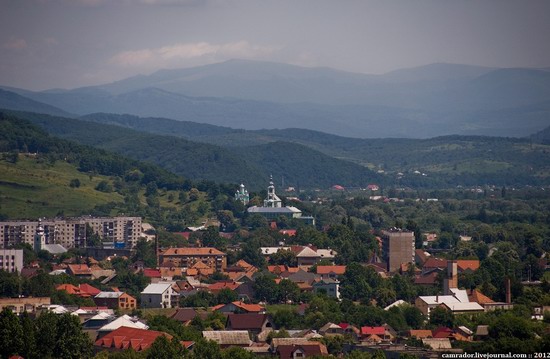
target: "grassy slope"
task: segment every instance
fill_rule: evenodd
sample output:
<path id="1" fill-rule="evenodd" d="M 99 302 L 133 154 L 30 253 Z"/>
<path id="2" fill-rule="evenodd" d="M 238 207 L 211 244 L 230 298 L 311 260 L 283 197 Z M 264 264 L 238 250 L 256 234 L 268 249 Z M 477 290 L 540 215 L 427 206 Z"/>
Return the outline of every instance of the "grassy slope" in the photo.
<path id="1" fill-rule="evenodd" d="M 54 164 L 42 163 L 33 158 L 20 155 L 17 164 L 8 163 L 0 160 L 0 212 L 12 218 L 26 218 L 49 217 L 54 216 L 62 211 L 66 216 L 70 216 L 88 213 L 94 206 L 111 202 L 123 202 L 123 197 L 117 193 L 103 193 L 95 190 L 95 186 L 102 180 L 110 181 L 108 177 L 97 175 L 91 177 L 87 174 L 79 172 L 74 166 L 66 162 L 58 161 Z M 78 188 L 69 188 L 70 179 L 79 179 L 82 185 Z"/>

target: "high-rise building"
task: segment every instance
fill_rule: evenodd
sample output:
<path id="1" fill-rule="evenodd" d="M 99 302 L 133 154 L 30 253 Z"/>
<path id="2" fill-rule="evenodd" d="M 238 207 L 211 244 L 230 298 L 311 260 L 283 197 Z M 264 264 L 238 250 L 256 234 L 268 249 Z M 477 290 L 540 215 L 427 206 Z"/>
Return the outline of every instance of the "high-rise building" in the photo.
<path id="1" fill-rule="evenodd" d="M 16 272 L 20 272 L 23 268 L 23 249 L 0 249 L 0 270 L 12 273 Z"/>
<path id="2" fill-rule="evenodd" d="M 414 263 L 415 255 L 415 241 L 414 232 L 393 228 L 382 232 L 383 242 L 383 251 L 384 257 L 388 265 L 388 271 L 392 272 L 399 271 L 401 264 L 408 263 Z"/>
<path id="3" fill-rule="evenodd" d="M 52 219 L 44 219 L 40 221 L 10 221 L 0 222 L 0 248 L 8 248 L 17 244 L 26 243 L 34 247 L 35 243 L 35 236 L 38 230 L 43 234 L 45 244 L 58 244 L 66 248 L 82 248 L 86 246 L 86 228 L 88 224 L 91 227 L 93 232 L 99 235 L 102 239 L 105 245 L 120 248 L 134 248 L 141 235 L 141 227 L 142 221 L 141 217 L 90 217 L 83 217 L 63 219 L 58 218 Z"/>

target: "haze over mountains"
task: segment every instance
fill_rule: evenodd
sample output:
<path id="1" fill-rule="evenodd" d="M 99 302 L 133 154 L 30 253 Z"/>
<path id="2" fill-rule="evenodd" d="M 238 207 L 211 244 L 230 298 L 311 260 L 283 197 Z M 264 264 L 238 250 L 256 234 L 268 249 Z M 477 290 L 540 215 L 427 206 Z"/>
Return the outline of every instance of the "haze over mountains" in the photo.
<path id="1" fill-rule="evenodd" d="M 423 138 L 454 134 L 524 137 L 550 126 L 550 71 L 546 69 L 498 69 L 465 65 L 437 64 L 395 71 L 382 75 L 356 74 L 324 68 L 307 68 L 284 64 L 239 60 L 232 60 L 223 63 L 178 70 L 161 70 L 147 76 L 138 76 L 105 85 L 65 90 L 52 90 L 37 92 L 8 88 L 0 94 L 2 107 L 20 110 L 24 109 L 11 92 L 22 96 L 19 100 L 43 109 L 39 112 L 61 115 L 68 113 L 82 115 L 101 112 L 176 119 L 249 130 L 299 128 L 315 130 L 343 136 L 369 138 L 390 137 Z"/>

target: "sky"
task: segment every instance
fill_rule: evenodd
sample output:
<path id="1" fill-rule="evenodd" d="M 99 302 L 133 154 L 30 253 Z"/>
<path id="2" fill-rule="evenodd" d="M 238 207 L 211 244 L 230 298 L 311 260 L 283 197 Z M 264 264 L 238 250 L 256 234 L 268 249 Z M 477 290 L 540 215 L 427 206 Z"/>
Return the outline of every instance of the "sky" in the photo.
<path id="1" fill-rule="evenodd" d="M 347 71 L 374 74 L 439 62 L 501 67 L 550 67 L 550 1 L 540 0 L 234 0 L 0 0 L 0 86 L 10 86 L 32 90 L 42 90 L 54 88 L 72 88 L 108 83 L 139 74 L 148 74 L 160 69 L 192 67 L 236 58 L 280 62 L 310 67 L 323 66 Z"/>

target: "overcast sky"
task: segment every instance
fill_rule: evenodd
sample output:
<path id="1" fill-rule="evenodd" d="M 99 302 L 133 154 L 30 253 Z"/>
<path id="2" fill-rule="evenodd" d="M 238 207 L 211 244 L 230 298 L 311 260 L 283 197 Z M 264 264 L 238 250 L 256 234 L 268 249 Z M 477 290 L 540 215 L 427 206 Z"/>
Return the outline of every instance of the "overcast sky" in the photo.
<path id="1" fill-rule="evenodd" d="M 69 88 L 106 83 L 138 74 L 147 74 L 159 69 L 188 67 L 238 58 L 265 60 L 308 66 L 326 66 L 347 71 L 367 73 L 384 73 L 395 69 L 442 62 L 502 67 L 550 67 L 550 1 L 522 0 L 513 1 L 499 0 L 333 0 L 61 0 L 0 0 L 0 85 L 36 90 L 51 88 Z"/>

